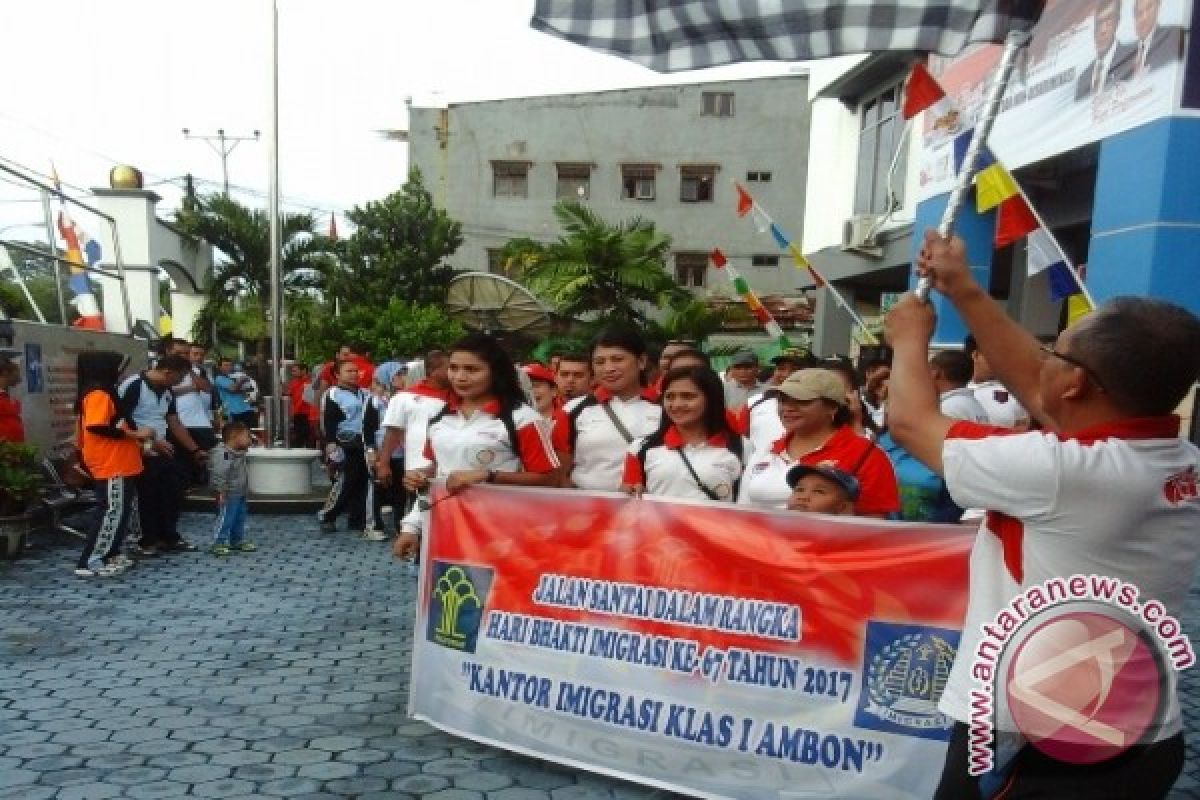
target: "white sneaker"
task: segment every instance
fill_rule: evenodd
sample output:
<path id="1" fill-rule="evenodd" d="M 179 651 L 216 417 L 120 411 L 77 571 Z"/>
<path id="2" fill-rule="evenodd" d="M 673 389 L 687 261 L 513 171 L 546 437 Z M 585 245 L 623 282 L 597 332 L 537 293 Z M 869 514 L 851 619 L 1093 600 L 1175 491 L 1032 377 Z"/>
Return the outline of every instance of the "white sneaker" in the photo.
<path id="1" fill-rule="evenodd" d="M 89 578 L 92 577 L 112 577 L 120 574 L 124 571 L 119 568 L 105 564 L 98 567 L 76 568 L 73 573 L 79 577 Z"/>
<path id="2" fill-rule="evenodd" d="M 373 541 L 383 541 L 387 539 L 387 537 L 385 533 L 377 529 L 369 528 L 364 531 L 361 536 L 364 540 Z"/>

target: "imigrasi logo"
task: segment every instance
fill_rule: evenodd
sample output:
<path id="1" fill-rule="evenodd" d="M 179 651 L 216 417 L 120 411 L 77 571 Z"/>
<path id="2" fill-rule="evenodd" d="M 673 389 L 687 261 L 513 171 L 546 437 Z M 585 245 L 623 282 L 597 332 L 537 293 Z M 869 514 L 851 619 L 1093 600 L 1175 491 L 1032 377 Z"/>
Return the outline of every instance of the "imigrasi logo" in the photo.
<path id="1" fill-rule="evenodd" d="M 1191 666 L 1196 661 L 1190 643 L 1179 624 L 1158 601 L 1140 602 L 1137 587 L 1114 578 L 1080 575 L 1052 580 L 1026 590 L 982 628 L 983 635 L 973 655 L 970 734 L 969 774 L 981 775 L 993 769 L 993 720 L 1004 719 L 1035 747 L 1055 759 L 1074 764 L 1098 763 L 1154 736 L 1166 713 L 1173 688 L 1172 673 Z"/>

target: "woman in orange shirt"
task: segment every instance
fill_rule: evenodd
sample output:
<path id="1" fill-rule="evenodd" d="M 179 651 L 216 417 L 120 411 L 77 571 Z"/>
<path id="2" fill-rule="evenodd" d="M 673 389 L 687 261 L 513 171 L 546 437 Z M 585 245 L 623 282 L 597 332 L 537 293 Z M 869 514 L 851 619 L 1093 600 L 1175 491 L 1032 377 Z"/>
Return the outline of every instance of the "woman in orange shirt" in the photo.
<path id="1" fill-rule="evenodd" d="M 129 528 L 137 523 L 137 497 L 132 478 L 142 472 L 141 443 L 153 439 L 153 429 L 140 427 L 119 412 L 115 387 L 127 360 L 120 352 L 90 351 L 79 354 L 77 360 L 78 395 L 75 408 L 78 415 L 77 440 L 83 463 L 94 478 L 98 506 L 88 531 L 88 538 L 75 570 L 76 575 L 82 577 L 106 577 L 122 573 L 132 562 L 119 551 Z"/>

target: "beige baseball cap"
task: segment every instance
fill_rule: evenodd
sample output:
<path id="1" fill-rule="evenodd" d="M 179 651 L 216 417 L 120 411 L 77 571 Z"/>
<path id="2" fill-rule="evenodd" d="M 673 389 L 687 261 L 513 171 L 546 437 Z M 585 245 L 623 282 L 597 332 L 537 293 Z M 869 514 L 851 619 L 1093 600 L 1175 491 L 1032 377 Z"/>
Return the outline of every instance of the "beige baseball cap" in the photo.
<path id="1" fill-rule="evenodd" d="M 772 393 L 784 395 L 798 401 L 809 401 L 817 399 L 825 399 L 839 405 L 846 405 L 846 387 L 841 377 L 832 371 L 818 368 L 811 368 L 795 371 L 777 387 L 771 390 Z"/>

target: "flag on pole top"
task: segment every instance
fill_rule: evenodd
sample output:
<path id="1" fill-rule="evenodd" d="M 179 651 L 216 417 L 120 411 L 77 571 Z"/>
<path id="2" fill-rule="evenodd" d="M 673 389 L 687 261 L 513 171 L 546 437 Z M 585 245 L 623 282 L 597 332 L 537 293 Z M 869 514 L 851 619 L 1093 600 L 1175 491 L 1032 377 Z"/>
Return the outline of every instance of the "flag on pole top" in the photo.
<path id="1" fill-rule="evenodd" d="M 1044 0 L 780 0 L 769 2 L 732 2 L 718 0 L 536 0 L 531 27 L 586 47 L 629 59 L 662 73 L 758 60 L 795 61 L 858 53 L 887 51 L 928 52 L 954 57 L 972 42 L 1002 42 L 1010 31 L 1030 29 L 1041 13 Z"/>
<path id="2" fill-rule="evenodd" d="M 716 268 L 720 269 L 725 267 L 727 263 L 727 259 L 723 253 L 719 248 L 714 248 L 710 254 L 710 259 Z"/>
<path id="3" fill-rule="evenodd" d="M 1017 194 L 999 203 L 995 237 L 995 244 L 996 248 L 1002 248 L 1014 243 L 1040 227 L 1037 218 L 1021 194 Z"/>
<path id="4" fill-rule="evenodd" d="M 735 187 L 737 194 L 738 201 L 736 210 L 739 217 L 743 217 L 754 208 L 754 202 L 752 198 L 740 185 L 735 183 Z"/>

